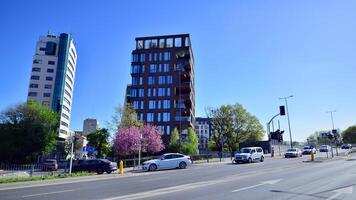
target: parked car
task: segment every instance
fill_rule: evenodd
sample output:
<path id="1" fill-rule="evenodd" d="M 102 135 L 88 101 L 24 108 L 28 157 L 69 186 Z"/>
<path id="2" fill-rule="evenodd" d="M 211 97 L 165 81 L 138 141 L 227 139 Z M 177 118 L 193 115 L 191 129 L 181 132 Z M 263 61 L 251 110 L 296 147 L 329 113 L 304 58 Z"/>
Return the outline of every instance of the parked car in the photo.
<path id="1" fill-rule="evenodd" d="M 290 148 L 290 150 L 289 148 L 285 154 L 285 158 L 296 157 L 302 157 L 302 151 L 298 148 Z"/>
<path id="2" fill-rule="evenodd" d="M 152 171 L 160 169 L 173 169 L 177 168 L 184 169 L 188 166 L 192 164 L 190 156 L 185 155 L 177 153 L 166 153 L 168 154 L 164 154 L 159 158 L 161 159 L 156 159 L 145 161 L 142 168 L 143 170 Z"/>
<path id="3" fill-rule="evenodd" d="M 105 172 L 109 174 L 118 169 L 117 167 L 117 163 L 109 161 L 110 160 L 104 159 L 91 159 L 89 160 L 79 160 L 79 161 L 74 163 L 72 168 L 72 172 L 84 171 L 89 172 L 95 172 L 98 174 L 102 174 Z"/>
<path id="4" fill-rule="evenodd" d="M 316 149 L 313 147 L 309 146 L 305 146 L 303 149 L 303 150 L 302 154 L 305 155 L 310 155 L 311 153 L 315 154 L 316 153 Z"/>
<path id="5" fill-rule="evenodd" d="M 263 162 L 264 160 L 264 156 L 263 151 L 261 147 L 250 147 L 246 148 L 242 148 L 239 152 L 235 154 L 234 162 L 236 163 L 247 162 L 249 163 L 257 161 Z"/>
<path id="6" fill-rule="evenodd" d="M 331 149 L 332 148 L 328 145 L 321 145 L 319 148 L 319 152 L 329 152 Z"/>
<path id="7" fill-rule="evenodd" d="M 352 145 L 350 144 L 343 144 L 341 147 L 341 149 L 352 149 Z"/>
<path id="8" fill-rule="evenodd" d="M 58 169 L 58 164 L 56 159 L 46 159 L 44 163 L 42 165 L 42 170 L 45 171 L 57 171 Z"/>

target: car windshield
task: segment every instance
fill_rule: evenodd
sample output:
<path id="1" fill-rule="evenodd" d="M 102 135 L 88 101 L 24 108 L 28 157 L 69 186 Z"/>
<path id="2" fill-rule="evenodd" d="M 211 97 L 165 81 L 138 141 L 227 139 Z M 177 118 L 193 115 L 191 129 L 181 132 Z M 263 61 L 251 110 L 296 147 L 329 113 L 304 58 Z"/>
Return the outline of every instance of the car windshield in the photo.
<path id="1" fill-rule="evenodd" d="M 239 153 L 250 153 L 251 151 L 251 149 L 247 148 L 242 148 Z"/>
<path id="2" fill-rule="evenodd" d="M 288 151 L 292 151 L 293 152 L 298 150 L 295 149 L 288 149 Z"/>

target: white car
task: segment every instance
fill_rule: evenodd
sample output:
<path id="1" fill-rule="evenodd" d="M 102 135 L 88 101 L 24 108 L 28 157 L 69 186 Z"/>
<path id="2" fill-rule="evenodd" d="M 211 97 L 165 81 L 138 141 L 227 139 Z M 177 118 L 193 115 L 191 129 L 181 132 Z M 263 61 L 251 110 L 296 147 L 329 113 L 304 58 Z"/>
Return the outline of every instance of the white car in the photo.
<path id="1" fill-rule="evenodd" d="M 331 147 L 328 145 L 321 145 L 319 148 L 319 152 L 327 152 L 331 151 Z"/>
<path id="2" fill-rule="evenodd" d="M 298 148 L 290 148 L 290 150 L 289 148 L 285 154 L 285 158 L 296 157 L 302 157 L 302 151 Z"/>
<path id="3" fill-rule="evenodd" d="M 250 163 L 256 161 L 264 162 L 264 156 L 263 151 L 261 147 L 249 147 L 247 148 L 242 148 L 239 152 L 235 154 L 235 158 L 234 161 L 235 163 L 246 162 Z"/>
<path id="4" fill-rule="evenodd" d="M 182 155 L 184 154 L 174 153 L 166 153 L 168 154 L 163 154 L 160 158 L 160 159 L 149 160 L 144 162 L 143 165 L 143 170 L 152 171 L 159 169 L 172 169 L 176 168 L 185 169 L 187 166 L 192 164 L 190 156 Z"/>

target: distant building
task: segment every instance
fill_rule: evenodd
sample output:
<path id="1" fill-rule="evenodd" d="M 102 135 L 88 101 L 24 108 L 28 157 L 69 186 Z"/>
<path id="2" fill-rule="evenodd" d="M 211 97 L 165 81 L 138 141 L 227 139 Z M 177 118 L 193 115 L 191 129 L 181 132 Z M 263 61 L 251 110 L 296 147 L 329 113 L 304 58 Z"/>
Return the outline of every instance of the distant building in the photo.
<path id="1" fill-rule="evenodd" d="M 195 130 L 197 135 L 199 139 L 199 149 L 202 150 L 207 150 L 208 148 L 208 143 L 210 138 L 213 133 L 213 129 L 210 122 L 209 118 L 205 118 L 197 117 L 195 121 Z"/>
<path id="2" fill-rule="evenodd" d="M 92 119 L 88 118 L 89 119 L 85 119 L 83 123 L 83 133 L 82 131 L 83 136 L 85 136 L 90 133 L 97 130 L 99 128 L 99 124 L 97 120 L 96 119 Z"/>
<path id="3" fill-rule="evenodd" d="M 169 35 L 145 37 L 136 37 L 136 47 L 132 52 L 131 73 L 132 83 L 127 87 L 126 94 L 126 102 L 131 103 L 138 116 L 139 120 L 152 124 L 158 127 L 162 135 L 164 143 L 168 144 L 173 129 L 177 128 L 180 133 L 185 133 L 189 127 L 194 127 L 195 119 L 195 91 L 194 58 L 189 34 L 180 34 L 176 35 Z"/>
<path id="4" fill-rule="evenodd" d="M 27 99 L 36 101 L 40 104 L 47 105 L 54 111 L 60 113 L 59 136 L 60 140 L 62 141 L 70 135 L 70 124 L 71 110 L 76 68 L 77 54 L 73 39 L 71 34 L 62 33 L 58 36 L 53 35 L 41 36 L 37 43 L 35 53 L 33 57 L 33 61 L 30 79 Z"/>

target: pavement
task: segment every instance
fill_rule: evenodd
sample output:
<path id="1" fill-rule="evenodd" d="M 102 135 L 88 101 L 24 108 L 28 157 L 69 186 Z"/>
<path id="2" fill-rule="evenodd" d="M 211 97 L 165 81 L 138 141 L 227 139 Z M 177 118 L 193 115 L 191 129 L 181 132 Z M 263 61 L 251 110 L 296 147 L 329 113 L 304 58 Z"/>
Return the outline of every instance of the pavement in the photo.
<path id="1" fill-rule="evenodd" d="M 356 153 L 318 162 L 303 162 L 310 156 L 304 156 L 300 158 L 291 158 L 287 159 L 280 157 L 267 157 L 263 163 L 242 164 L 233 164 L 227 160 L 221 163 L 210 163 L 194 165 L 185 170 L 170 170 L 151 172 L 132 172 L 120 177 L 118 174 L 98 175 L 83 178 L 83 177 L 53 181 L 8 184 L 0 184 L 0 200 L 21 199 L 29 200 L 38 199 L 64 199 L 68 200 L 75 199 L 124 200 L 143 199 L 155 199 L 159 200 L 168 199 L 195 199 L 199 200 L 212 199 L 250 199 L 277 200 L 281 199 L 302 200 L 330 200 L 334 199 L 343 200 L 356 200 Z"/>

